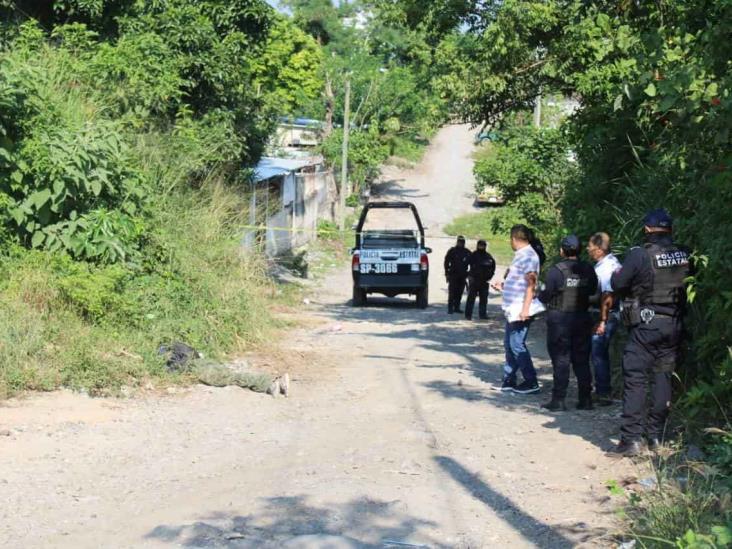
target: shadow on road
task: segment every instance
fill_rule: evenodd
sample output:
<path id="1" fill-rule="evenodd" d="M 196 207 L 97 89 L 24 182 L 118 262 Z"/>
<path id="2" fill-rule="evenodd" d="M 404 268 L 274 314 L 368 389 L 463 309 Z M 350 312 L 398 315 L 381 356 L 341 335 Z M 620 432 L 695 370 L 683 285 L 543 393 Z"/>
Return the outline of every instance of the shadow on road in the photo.
<path id="1" fill-rule="evenodd" d="M 429 198 L 431 194 L 423 192 L 420 188 L 403 188 L 400 183 L 406 180 L 402 179 L 395 179 L 383 180 L 376 183 L 372 184 L 371 191 L 373 196 L 378 199 L 402 200 L 420 198 Z"/>
<path id="2" fill-rule="evenodd" d="M 355 323 L 386 323 L 393 326 L 406 325 L 439 323 L 460 320 L 461 316 L 447 316 L 444 306 L 433 304 L 424 309 L 417 308 L 414 297 L 399 297 L 391 298 L 369 295 L 367 305 L 360 307 L 353 307 L 350 301 L 343 304 L 329 305 L 325 316 L 335 321 L 345 321 Z"/>
<path id="3" fill-rule="evenodd" d="M 578 523 L 571 525 L 549 525 L 535 518 L 519 508 L 512 500 L 495 490 L 477 474 L 470 471 L 454 459 L 447 456 L 434 456 L 433 460 L 456 482 L 476 499 L 489 507 L 491 511 L 500 517 L 529 542 L 539 547 L 546 548 L 562 548 L 573 547 L 579 542 L 585 542 L 606 534 L 601 530 L 593 530 L 583 523 Z"/>
<path id="4" fill-rule="evenodd" d="M 465 321 L 461 315 L 447 315 L 443 305 L 433 305 L 424 310 L 416 309 L 409 300 L 383 298 L 375 307 L 355 308 L 343 304 L 330 311 L 334 318 L 348 322 L 386 324 L 389 328 L 362 333 L 366 337 L 375 340 L 410 340 L 423 349 L 429 351 L 434 360 L 414 362 L 416 368 L 441 370 L 450 369 L 468 373 L 483 383 L 478 385 L 466 384 L 439 379 L 423 383 L 424 387 L 441 395 L 446 399 L 460 399 L 477 405 L 488 404 L 505 409 L 519 409 L 548 417 L 544 427 L 556 429 L 565 434 L 581 437 L 605 451 L 612 446 L 611 437 L 616 434 L 619 412 L 617 406 L 586 411 L 575 411 L 576 383 L 572 379 L 568 401 L 569 412 L 551 413 L 542 409 L 541 404 L 550 397 L 552 372 L 546 351 L 544 321 L 539 319 L 531 327 L 529 345 L 543 387 L 542 394 L 526 396 L 498 391 L 503 376 L 504 354 L 503 341 L 504 323 L 500 306 L 491 303 L 488 309 L 489 321 Z M 408 360 L 393 354 L 375 352 L 364 356 L 392 360 Z"/>
<path id="5" fill-rule="evenodd" d="M 309 503 L 306 496 L 265 498 L 262 511 L 248 516 L 229 512 L 213 512 L 192 523 L 177 525 L 159 525 L 144 537 L 178 546 L 199 548 L 218 547 L 246 548 L 261 547 L 356 547 L 361 548 L 382 547 L 390 541 L 420 543 L 436 548 L 447 547 L 423 532 L 425 528 L 436 527 L 436 523 L 411 516 L 403 511 L 405 505 L 400 501 L 383 501 L 364 497 L 343 504 L 324 507 Z"/>

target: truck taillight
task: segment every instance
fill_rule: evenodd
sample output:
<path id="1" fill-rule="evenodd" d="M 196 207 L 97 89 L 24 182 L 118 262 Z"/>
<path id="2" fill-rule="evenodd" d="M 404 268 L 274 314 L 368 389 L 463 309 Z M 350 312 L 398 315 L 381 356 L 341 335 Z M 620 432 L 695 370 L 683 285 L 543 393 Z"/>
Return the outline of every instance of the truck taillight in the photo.
<path id="1" fill-rule="evenodd" d="M 355 271 L 359 271 L 360 265 L 360 258 L 357 252 L 352 255 L 352 270 Z"/>
<path id="2" fill-rule="evenodd" d="M 420 258 L 420 269 L 423 271 L 427 271 L 429 266 L 428 255 L 424 252 L 422 252 Z"/>

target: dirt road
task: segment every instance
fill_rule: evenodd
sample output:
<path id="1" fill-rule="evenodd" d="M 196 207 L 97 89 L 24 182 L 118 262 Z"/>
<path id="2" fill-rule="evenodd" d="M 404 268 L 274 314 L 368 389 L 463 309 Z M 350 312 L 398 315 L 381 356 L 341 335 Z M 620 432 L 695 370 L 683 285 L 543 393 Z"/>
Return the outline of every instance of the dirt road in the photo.
<path id="1" fill-rule="evenodd" d="M 302 314 L 315 318 L 282 345 L 296 361 L 292 397 L 276 399 L 234 388 L 214 389 L 201 387 L 165 396 L 96 400 L 63 392 L 5 403 L 0 410 L 0 476 L 0 545 L 4 547 L 398 547 L 397 543 L 431 547 L 534 547 L 607 546 L 613 526 L 613 506 L 604 483 L 627 474 L 629 465 L 612 461 L 602 455 L 616 426 L 618 408 L 554 415 L 541 413 L 539 405 L 547 395 L 521 397 L 497 392 L 502 366 L 502 328 L 497 296 L 492 296 L 488 322 L 472 323 L 445 314 L 441 259 L 450 240 L 433 238 L 431 307 L 418 311 L 409 299 L 373 299 L 363 310 L 350 307 L 350 275 L 345 265 L 323 282 Z M 416 201 L 432 236 L 439 236 L 440 226 L 471 206 L 471 132 L 461 125 L 444 128 L 417 170 L 390 172 L 379 192 Z M 544 381 L 550 375 L 539 325 L 531 343 Z"/>

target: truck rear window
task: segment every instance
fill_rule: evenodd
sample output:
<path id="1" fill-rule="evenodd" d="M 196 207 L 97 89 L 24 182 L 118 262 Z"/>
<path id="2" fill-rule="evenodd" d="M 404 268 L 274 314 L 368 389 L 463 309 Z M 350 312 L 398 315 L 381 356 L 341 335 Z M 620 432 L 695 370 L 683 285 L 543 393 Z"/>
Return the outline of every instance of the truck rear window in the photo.
<path id="1" fill-rule="evenodd" d="M 382 249 L 405 248 L 419 248 L 419 237 L 417 231 L 407 230 L 371 230 L 362 232 L 362 249 Z"/>

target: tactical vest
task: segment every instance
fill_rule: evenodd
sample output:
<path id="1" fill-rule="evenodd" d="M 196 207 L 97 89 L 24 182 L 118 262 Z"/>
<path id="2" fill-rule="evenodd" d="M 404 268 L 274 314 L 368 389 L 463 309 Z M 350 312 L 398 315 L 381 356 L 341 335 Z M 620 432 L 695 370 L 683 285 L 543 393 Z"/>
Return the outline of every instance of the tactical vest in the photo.
<path id="1" fill-rule="evenodd" d="M 471 274 L 475 276 L 484 283 L 491 279 L 495 272 L 495 260 L 486 252 L 480 253 L 476 251 L 475 253 L 479 258 L 478 263 L 471 266 Z M 475 267 L 475 272 L 472 271 L 473 267 Z"/>
<path id="2" fill-rule="evenodd" d="M 563 261 L 556 265 L 564 277 L 564 281 L 559 293 L 553 298 L 549 304 L 549 308 L 563 312 L 586 312 L 589 306 L 590 288 L 590 281 L 588 277 L 574 271 L 579 269 L 572 269 L 581 264 L 576 261 Z"/>
<path id="3" fill-rule="evenodd" d="M 463 247 L 453 246 L 448 251 L 445 260 L 445 265 L 446 269 L 445 274 L 450 277 L 466 277 L 471 253 L 467 248 Z"/>
<path id="4" fill-rule="evenodd" d="M 641 305 L 677 307 L 681 306 L 685 300 L 685 288 L 684 281 L 690 274 L 690 256 L 688 252 L 673 244 L 664 246 L 654 243 L 646 243 L 644 248 L 651 262 L 653 273 L 651 287 L 645 290 L 640 297 Z"/>

